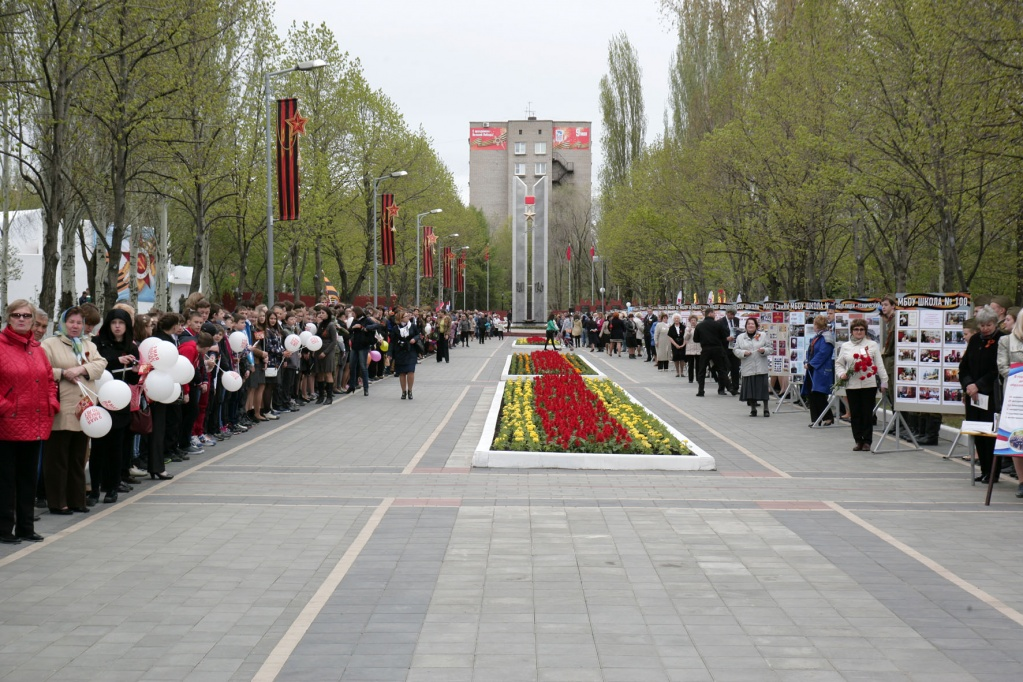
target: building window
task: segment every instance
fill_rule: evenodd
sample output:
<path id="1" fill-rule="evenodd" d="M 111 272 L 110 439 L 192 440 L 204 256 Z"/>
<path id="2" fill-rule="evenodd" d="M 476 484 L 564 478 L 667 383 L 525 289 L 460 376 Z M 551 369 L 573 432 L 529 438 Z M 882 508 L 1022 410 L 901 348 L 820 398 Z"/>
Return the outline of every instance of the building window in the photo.
<path id="1" fill-rule="evenodd" d="M 534 154 L 539 155 L 546 155 L 547 142 L 534 142 Z"/>
<path id="2" fill-rule="evenodd" d="M 514 142 L 514 155 L 522 155 L 526 154 L 526 142 Z"/>
<path id="3" fill-rule="evenodd" d="M 526 163 L 515 163 L 514 166 L 514 174 L 518 176 L 524 176 L 526 172 Z"/>
<path id="4" fill-rule="evenodd" d="M 546 175 L 547 170 L 546 167 L 546 162 L 536 162 L 535 165 L 534 175 L 539 176 Z"/>

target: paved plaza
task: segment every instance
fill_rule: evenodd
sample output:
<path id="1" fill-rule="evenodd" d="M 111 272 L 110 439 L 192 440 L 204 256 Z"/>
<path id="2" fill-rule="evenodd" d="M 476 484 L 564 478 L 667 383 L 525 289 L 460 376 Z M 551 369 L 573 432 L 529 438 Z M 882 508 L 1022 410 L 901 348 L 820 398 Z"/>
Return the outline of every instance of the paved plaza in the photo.
<path id="1" fill-rule="evenodd" d="M 418 368 L 414 401 L 401 401 L 397 381 L 389 378 L 325 407 L 312 406 L 234 438 L 173 469 L 173 481 L 143 483 L 119 502 L 68 518 L 44 514 L 36 526 L 46 542 L 0 549 L 0 681 L 253 680 L 651 682 L 662 681 L 1001 681 L 1023 679 L 1023 546 L 1017 536 L 1023 502 L 1014 497 L 1016 482 L 1004 476 L 989 507 L 983 507 L 984 488 L 970 485 L 969 465 L 939 448 L 878 454 L 855 452 L 848 426 L 809 430 L 807 413 L 788 404 L 769 418 L 753 419 L 734 397 L 695 398 L 695 386 L 640 360 L 586 354 L 608 376 L 716 458 L 717 472 L 589 472 L 469 468 L 511 341 L 453 349 L 450 365 L 429 359 Z"/>

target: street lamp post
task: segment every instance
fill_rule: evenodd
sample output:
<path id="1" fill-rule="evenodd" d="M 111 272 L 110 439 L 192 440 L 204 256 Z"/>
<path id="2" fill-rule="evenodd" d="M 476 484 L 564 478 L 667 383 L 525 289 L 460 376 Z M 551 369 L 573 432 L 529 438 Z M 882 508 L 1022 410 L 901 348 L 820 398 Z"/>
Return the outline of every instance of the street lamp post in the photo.
<path id="1" fill-rule="evenodd" d="M 604 299 L 605 291 L 605 287 L 601 286 L 603 287 L 600 287 L 599 291 L 601 295 L 601 312 L 604 313 L 605 311 L 605 303 Z"/>
<path id="2" fill-rule="evenodd" d="M 462 280 L 463 288 L 463 311 L 467 310 L 467 279 L 464 273 L 467 268 L 467 262 L 466 267 L 463 271 L 461 276 Z M 464 246 L 459 249 L 461 251 L 467 251 L 471 248 L 468 246 Z M 457 269 L 456 274 L 457 276 Z M 454 300 L 454 294 L 453 297 Z"/>
<path id="3" fill-rule="evenodd" d="M 380 177 L 373 180 L 373 223 L 374 245 L 373 282 L 373 295 L 374 307 L 378 307 L 378 257 L 379 227 L 377 224 L 378 220 L 377 193 L 379 183 L 387 179 L 402 177 L 408 175 L 407 171 L 399 170 Z"/>
<path id="4" fill-rule="evenodd" d="M 416 252 L 417 256 L 416 277 L 416 290 L 415 305 L 418 309 L 420 305 L 420 283 L 421 261 L 421 249 L 420 242 L 421 226 L 421 217 L 432 214 L 438 214 L 442 212 L 442 208 L 438 208 L 424 212 L 417 215 L 416 224 Z"/>
<path id="5" fill-rule="evenodd" d="M 296 71 L 310 71 L 324 67 L 328 64 L 322 59 L 316 59 L 301 62 L 293 67 L 264 74 L 265 111 L 266 119 L 266 160 L 267 180 L 266 184 L 267 198 L 267 287 L 268 294 L 267 301 L 268 308 L 274 304 L 274 238 L 273 227 L 272 152 L 273 141 L 271 120 L 272 114 L 272 99 L 271 78 Z"/>

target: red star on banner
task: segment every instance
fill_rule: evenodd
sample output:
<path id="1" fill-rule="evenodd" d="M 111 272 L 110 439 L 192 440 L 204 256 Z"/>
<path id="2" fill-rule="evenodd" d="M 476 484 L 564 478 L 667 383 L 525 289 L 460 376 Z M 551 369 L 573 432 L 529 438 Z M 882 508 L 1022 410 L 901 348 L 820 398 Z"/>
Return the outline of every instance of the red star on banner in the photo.
<path id="1" fill-rule="evenodd" d="M 305 134 L 305 126 L 308 120 L 307 118 L 301 116 L 297 109 L 293 116 L 285 120 L 285 122 L 290 128 L 293 135 Z"/>
<path id="2" fill-rule="evenodd" d="M 399 210 L 399 206 L 396 204 L 392 204 L 386 208 L 391 218 L 397 217 Z"/>

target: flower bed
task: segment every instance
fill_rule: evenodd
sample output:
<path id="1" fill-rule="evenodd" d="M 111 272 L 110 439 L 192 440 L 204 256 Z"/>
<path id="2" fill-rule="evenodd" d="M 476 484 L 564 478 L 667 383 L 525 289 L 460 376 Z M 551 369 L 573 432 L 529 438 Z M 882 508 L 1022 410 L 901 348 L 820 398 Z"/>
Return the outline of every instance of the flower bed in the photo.
<path id="1" fill-rule="evenodd" d="M 513 345 L 519 346 L 534 345 L 544 346 L 546 341 L 548 345 L 552 342 L 546 340 L 546 338 L 542 336 L 529 336 L 531 337 L 517 338 Z M 555 348 L 560 348 L 560 341 L 555 340 L 554 343 Z"/>
<path id="2" fill-rule="evenodd" d="M 559 374 L 597 375 L 597 371 L 580 357 L 573 354 L 565 355 L 553 350 L 542 350 L 529 353 L 516 353 L 512 355 L 507 374 L 512 376 Z"/>
<path id="3" fill-rule="evenodd" d="M 604 379 L 584 379 L 578 375 L 547 375 L 512 379 L 499 384 L 472 462 L 475 467 L 548 468 L 610 470 L 714 470 L 716 466 L 713 458 L 679 432 L 642 407 L 635 399 L 611 381 Z"/>
<path id="4" fill-rule="evenodd" d="M 534 378 L 510 380 L 505 386 L 502 412 L 492 446 L 499 450 L 523 450 L 547 452 L 615 453 L 632 454 L 686 455 L 691 453 L 687 445 L 666 430 L 665 425 L 630 400 L 608 380 L 585 382 L 577 375 L 545 375 Z"/>

